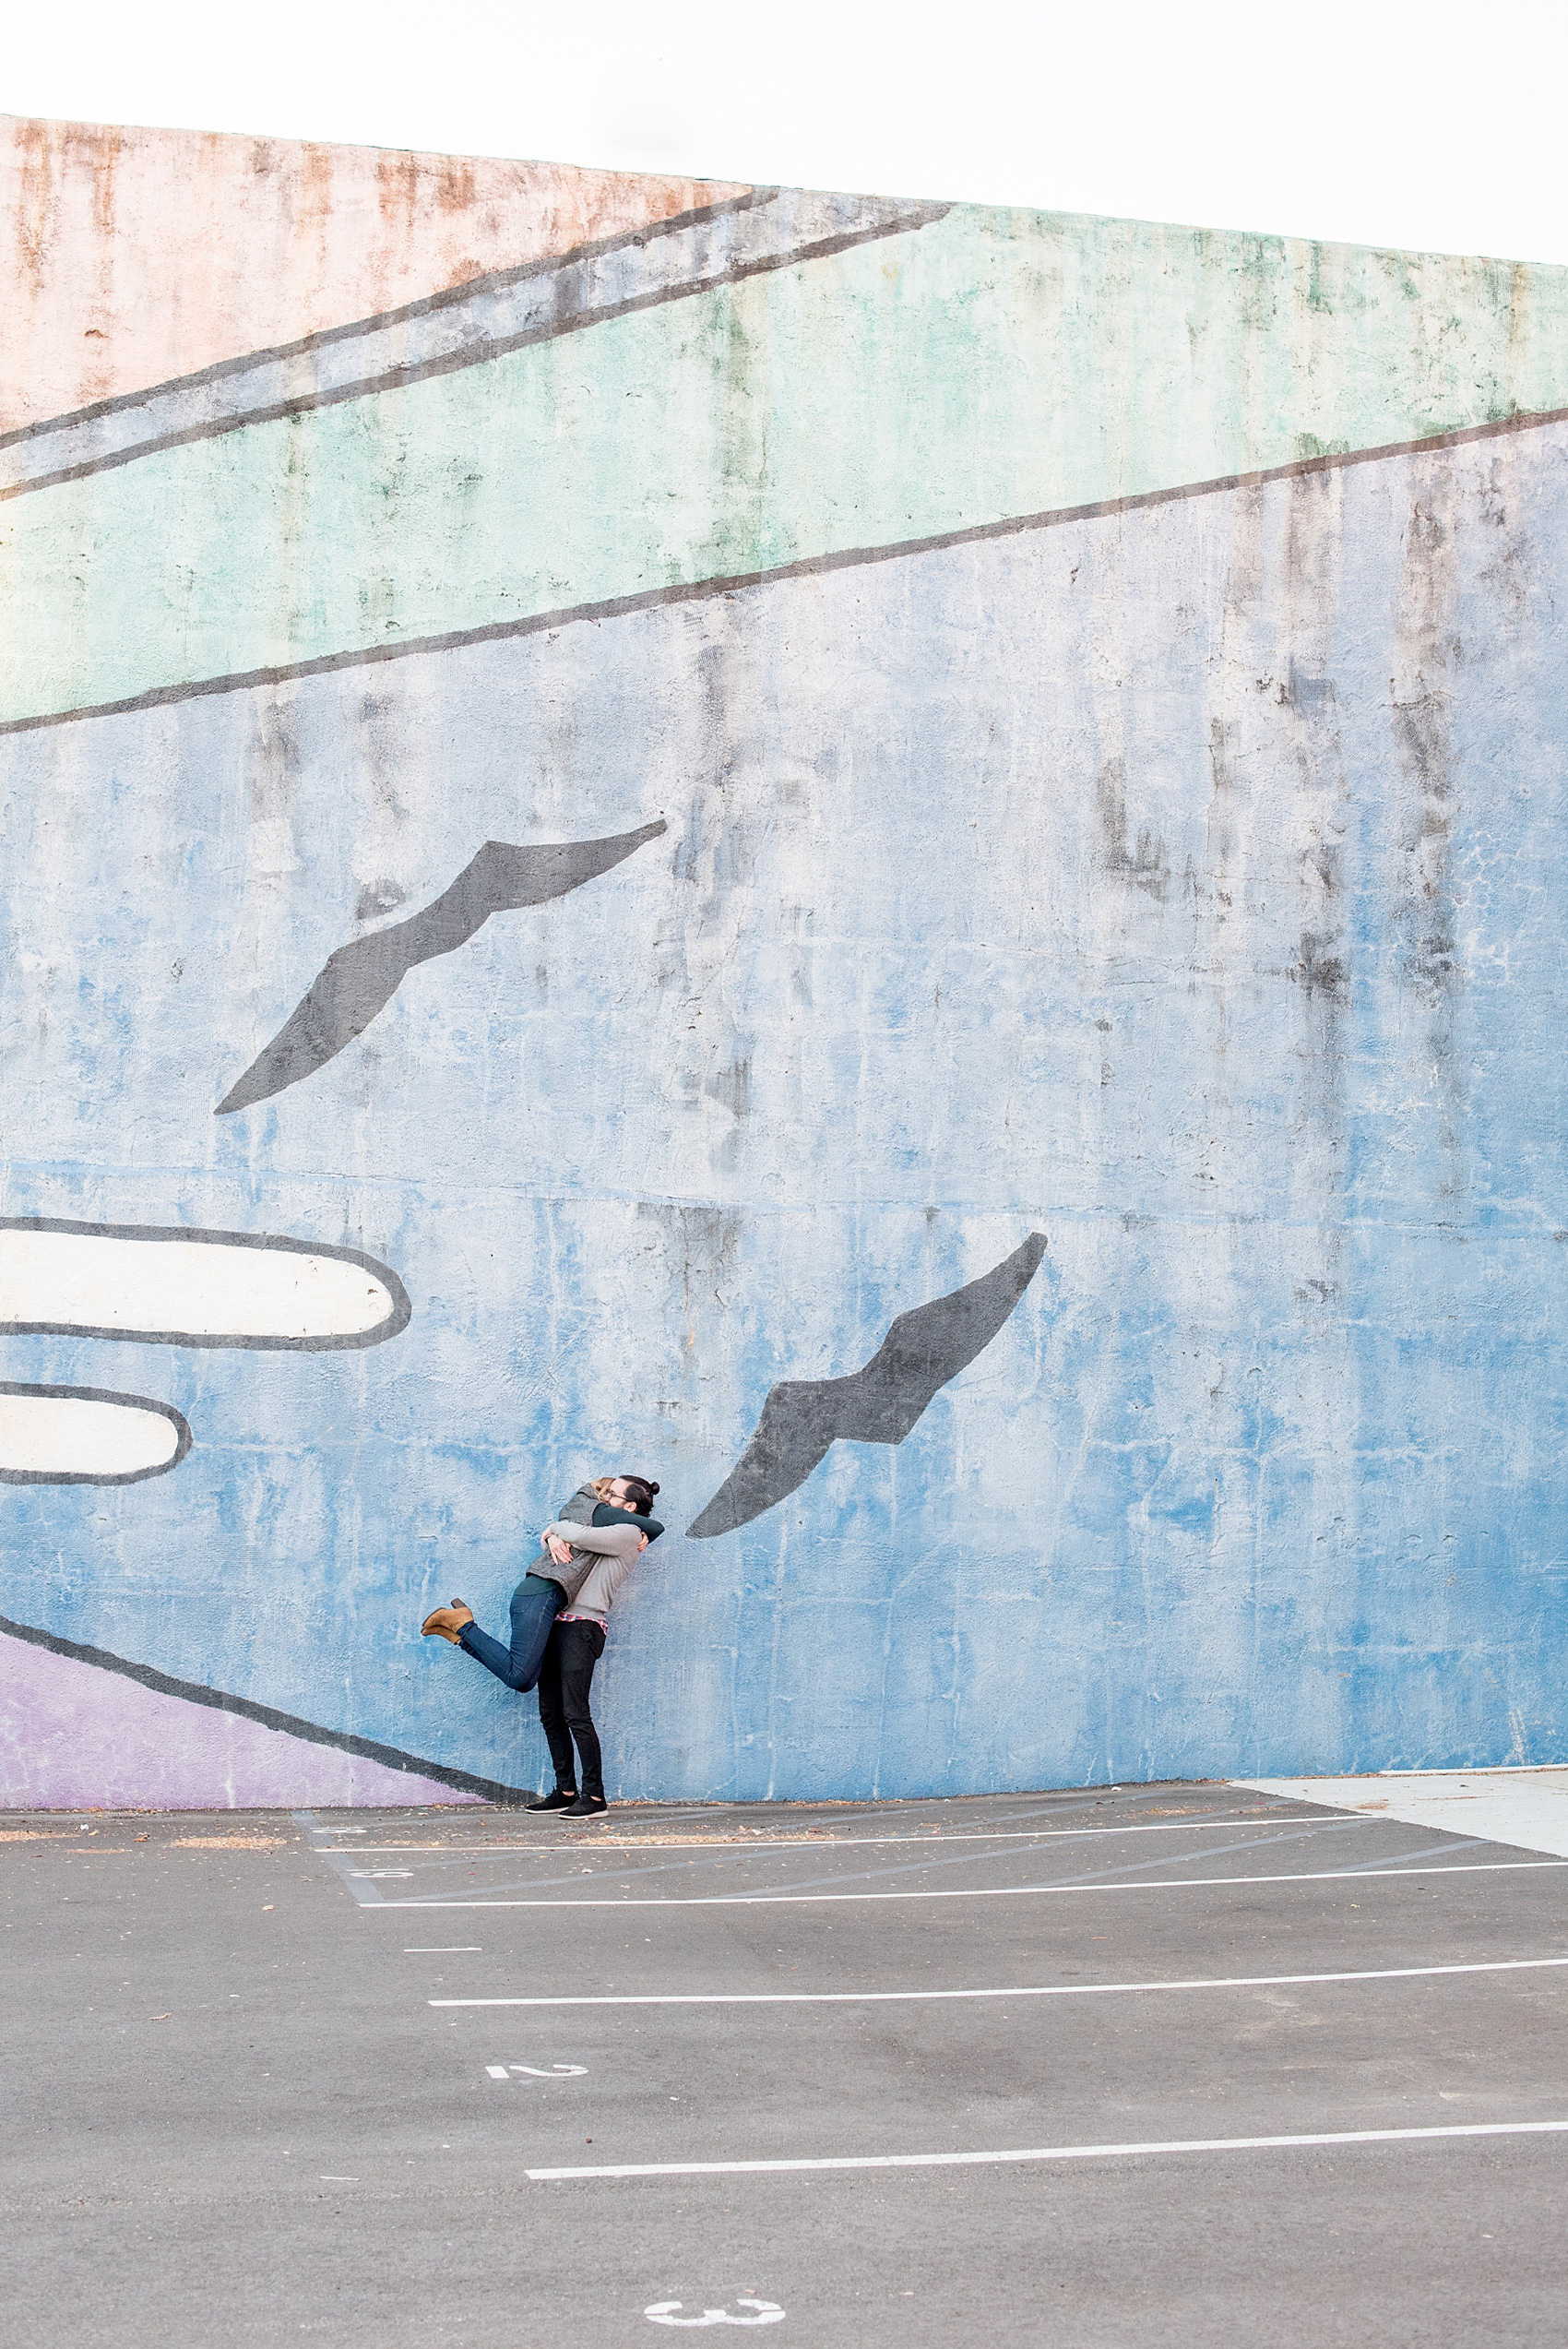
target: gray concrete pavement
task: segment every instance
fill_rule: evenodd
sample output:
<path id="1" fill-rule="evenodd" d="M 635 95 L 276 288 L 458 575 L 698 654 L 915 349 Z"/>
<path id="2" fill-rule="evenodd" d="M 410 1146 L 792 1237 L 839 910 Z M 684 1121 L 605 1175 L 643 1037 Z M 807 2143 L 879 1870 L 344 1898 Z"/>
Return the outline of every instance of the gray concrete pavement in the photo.
<path id="1" fill-rule="evenodd" d="M 1568 2271 L 1560 2229 L 1568 2123 L 1568 1872 L 1540 1854 L 1227 1787 L 1204 1786 L 808 1809 L 623 1809 L 583 1828 L 499 1811 L 7 1818 L 0 1852 L 6 1974 L 3 2264 L 9 2307 L 29 2348 L 314 2341 L 388 2349 L 442 2340 L 600 2349 L 665 2338 L 707 2310 L 808 2349 L 968 2340 L 1090 2349 L 1123 2343 L 1557 2343 Z M 759 2169 L 724 2164 L 885 2162 L 923 2164 Z M 1124 2145 L 1212 2149 L 1085 2154 Z"/>
<path id="2" fill-rule="evenodd" d="M 1384 1813 L 1392 1818 L 1475 1835 L 1559 1856 L 1568 1856 L 1568 1766 L 1501 1766 L 1470 1771 L 1393 1771 L 1358 1777 L 1232 1782 L 1240 1786 L 1286 1796 L 1326 1808 Z"/>

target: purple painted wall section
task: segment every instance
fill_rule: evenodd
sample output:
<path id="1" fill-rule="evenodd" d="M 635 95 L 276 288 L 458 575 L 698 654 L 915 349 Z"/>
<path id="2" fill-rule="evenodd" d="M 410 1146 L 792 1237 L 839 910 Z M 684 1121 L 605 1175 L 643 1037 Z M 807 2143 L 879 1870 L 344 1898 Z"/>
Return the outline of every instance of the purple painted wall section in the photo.
<path id="1" fill-rule="evenodd" d="M 13 1639 L 0 1638 L 0 1807 L 211 1809 L 367 1805 L 375 1806 L 451 1805 L 475 1800 L 444 1785 L 268 1728 L 247 1719 L 146 1689 L 131 1680 Z"/>

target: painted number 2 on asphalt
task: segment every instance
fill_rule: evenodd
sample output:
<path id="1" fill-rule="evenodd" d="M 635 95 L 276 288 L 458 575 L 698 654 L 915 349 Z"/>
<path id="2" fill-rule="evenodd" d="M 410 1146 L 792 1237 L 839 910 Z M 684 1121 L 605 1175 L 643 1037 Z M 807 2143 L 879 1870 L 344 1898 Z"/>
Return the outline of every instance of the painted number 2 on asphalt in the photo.
<path id="1" fill-rule="evenodd" d="M 680 2300 L 652 2304 L 644 2310 L 645 2316 L 659 2323 L 673 2326 L 705 2326 L 718 2324 L 744 2325 L 762 2325 L 782 2320 L 786 2313 L 778 2304 L 743 2296 L 734 2303 L 738 2309 L 754 2311 L 749 2314 L 734 2314 L 724 2308 L 707 2308 L 696 2314 L 681 2314 L 683 2305 Z"/>
<path id="2" fill-rule="evenodd" d="M 540 2068 L 520 2064 L 486 2066 L 487 2074 L 493 2080 L 505 2081 L 512 2074 L 553 2080 L 586 2076 L 588 2068 L 580 2065 L 557 2063 L 551 2068 Z"/>

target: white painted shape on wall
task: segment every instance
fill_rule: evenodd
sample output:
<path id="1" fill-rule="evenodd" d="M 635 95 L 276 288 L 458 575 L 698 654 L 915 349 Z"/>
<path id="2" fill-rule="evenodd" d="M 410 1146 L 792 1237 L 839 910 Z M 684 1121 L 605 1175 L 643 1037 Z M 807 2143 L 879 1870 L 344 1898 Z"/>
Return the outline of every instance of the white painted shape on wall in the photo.
<path id="1" fill-rule="evenodd" d="M 137 1238 L 14 1227 L 0 1231 L 0 1321 L 104 1333 L 155 1332 L 166 1338 L 294 1342 L 362 1336 L 394 1318 L 396 1302 L 383 1282 L 358 1262 L 288 1248 L 162 1237 Z"/>
<path id="2" fill-rule="evenodd" d="M 113 1402 L 42 1392 L 35 1394 L 0 1392 L 0 1474 L 54 1479 L 71 1477 L 113 1478 L 140 1476 L 172 1464 L 181 1438 L 179 1425 L 163 1413 L 129 1402 Z"/>

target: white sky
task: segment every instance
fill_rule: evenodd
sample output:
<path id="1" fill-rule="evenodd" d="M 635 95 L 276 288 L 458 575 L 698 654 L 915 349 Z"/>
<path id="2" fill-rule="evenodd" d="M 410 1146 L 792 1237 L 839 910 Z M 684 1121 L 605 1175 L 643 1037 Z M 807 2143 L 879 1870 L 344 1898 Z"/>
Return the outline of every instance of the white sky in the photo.
<path id="1" fill-rule="evenodd" d="M 770 8 L 685 0 L 674 8 L 588 0 L 545 8 L 533 0 L 275 0 L 244 10 L 198 0 L 80 0 L 53 9 L 12 0 L 0 49 L 0 111 L 101 121 L 182 125 L 1109 213 L 1568 263 L 1568 8 L 1524 0 L 1498 17 L 1446 0 L 1321 0 L 1311 9 L 1182 0 L 975 0 L 938 8 L 926 0 L 792 0 Z"/>

